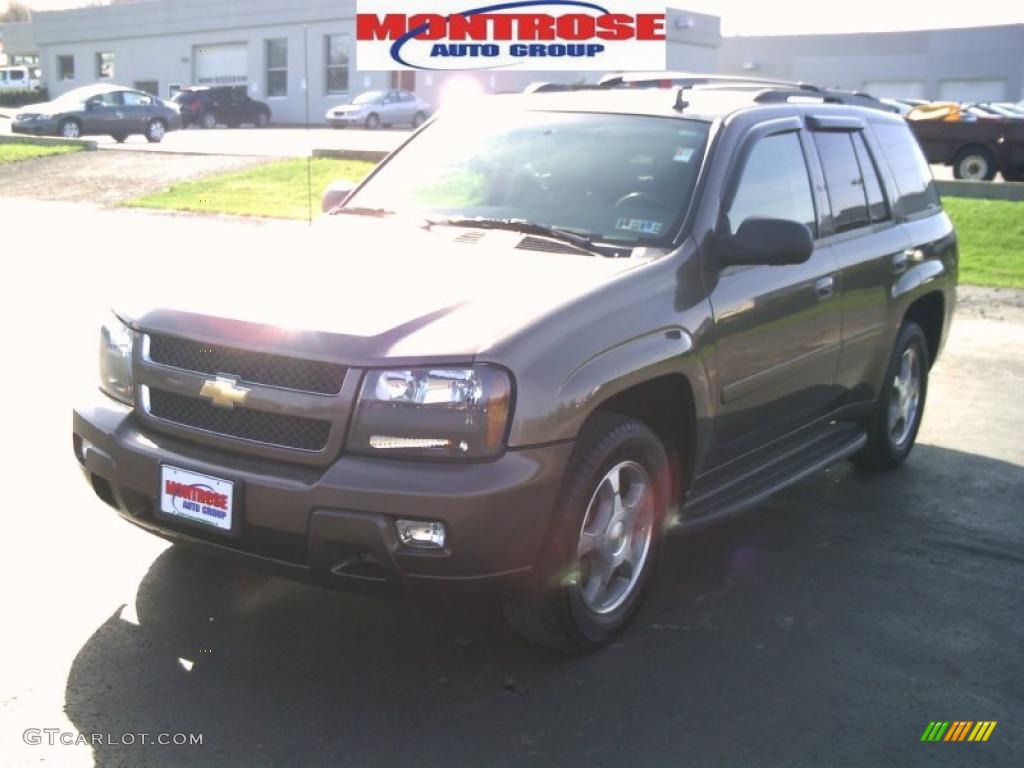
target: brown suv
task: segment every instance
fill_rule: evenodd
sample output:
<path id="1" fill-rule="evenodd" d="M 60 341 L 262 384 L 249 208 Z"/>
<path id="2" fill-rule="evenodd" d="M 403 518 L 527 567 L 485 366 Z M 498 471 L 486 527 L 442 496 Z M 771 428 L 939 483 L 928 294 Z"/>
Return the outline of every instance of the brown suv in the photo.
<path id="1" fill-rule="evenodd" d="M 903 120 L 877 110 L 711 91 L 586 92 L 495 98 L 487 108 L 437 117 L 388 159 L 309 234 L 312 274 L 285 260 L 273 282 L 253 279 L 210 297 L 168 286 L 168 301 L 117 313 L 101 331 L 101 395 L 74 413 L 74 450 L 93 489 L 127 520 L 166 538 L 330 587 L 388 595 L 493 588 L 515 630 L 532 640 L 563 649 L 599 648 L 629 621 L 646 590 L 666 532 L 685 532 L 750 507 L 788 484 L 845 457 L 874 469 L 894 469 L 910 454 L 923 413 L 929 371 L 944 342 L 954 306 L 958 243 L 917 145 Z M 283 315 L 279 299 L 292 289 L 300 300 Z"/>

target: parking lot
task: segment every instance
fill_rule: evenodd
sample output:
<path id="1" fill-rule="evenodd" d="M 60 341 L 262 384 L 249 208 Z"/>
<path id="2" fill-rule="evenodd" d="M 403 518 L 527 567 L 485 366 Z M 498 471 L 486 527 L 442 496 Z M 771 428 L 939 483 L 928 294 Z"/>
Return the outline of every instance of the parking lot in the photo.
<path id="1" fill-rule="evenodd" d="M 0 574 L 5 581 L 5 631 L 0 642 L 0 746 L 6 765 L 142 765 L 259 765 L 613 765 L 1004 766 L 1024 764 L 1020 588 L 1024 486 L 1024 409 L 1018 396 L 1024 381 L 1024 298 L 1020 292 L 967 289 L 946 354 L 935 370 L 919 445 L 905 469 L 889 475 L 863 474 L 844 463 L 819 473 L 729 525 L 672 541 L 656 585 L 636 624 L 610 650 L 569 659 L 524 645 L 509 635 L 492 605 L 387 603 L 330 593 L 200 559 L 133 529 L 95 498 L 81 477 L 71 451 L 70 408 L 93 389 L 95 328 L 110 299 L 177 270 L 203 280 L 209 258 L 235 266 L 241 286 L 248 271 L 284 269 L 273 254 L 302 249 L 307 225 L 109 210 L 82 204 L 6 198 L 1 248 L 9 255 L 2 309 L 9 374 L 0 385 L 9 409 L 0 457 L 7 468 Z M 106 734 L 202 733 L 203 746 L 29 745 L 21 737 L 27 728 Z M 921 744 L 927 723 L 937 720 L 996 720 L 1000 724 L 985 744 Z M 233 243 L 231 251 L 210 252 L 211 242 Z"/>

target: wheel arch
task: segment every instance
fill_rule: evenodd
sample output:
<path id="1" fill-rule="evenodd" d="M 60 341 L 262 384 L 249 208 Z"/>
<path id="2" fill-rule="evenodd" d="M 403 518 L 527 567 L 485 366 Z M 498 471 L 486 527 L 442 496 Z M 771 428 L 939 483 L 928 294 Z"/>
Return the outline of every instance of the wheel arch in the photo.
<path id="1" fill-rule="evenodd" d="M 907 309 L 904 315 L 904 320 L 916 322 L 923 330 L 928 343 L 929 355 L 929 364 L 933 365 L 939 353 L 945 328 L 946 316 L 945 297 L 942 291 L 932 291 L 915 299 Z"/>

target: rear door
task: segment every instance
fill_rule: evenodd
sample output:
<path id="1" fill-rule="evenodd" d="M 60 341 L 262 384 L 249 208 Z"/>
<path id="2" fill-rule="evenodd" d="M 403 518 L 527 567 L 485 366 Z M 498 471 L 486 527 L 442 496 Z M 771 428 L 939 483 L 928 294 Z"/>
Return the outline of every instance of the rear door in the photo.
<path id="1" fill-rule="evenodd" d="M 145 131 L 149 121 L 155 114 L 153 97 L 148 94 L 135 91 L 126 91 L 122 93 L 123 107 L 123 120 L 126 132 L 135 133 L 141 133 Z"/>
<path id="2" fill-rule="evenodd" d="M 812 117 L 809 122 L 830 205 L 822 224 L 824 245 L 832 250 L 840 271 L 842 318 L 842 349 L 836 382 L 847 402 L 873 401 L 878 393 L 868 384 L 882 374 L 878 368 L 887 362 L 887 354 L 879 354 L 879 350 L 888 350 L 892 343 L 891 292 L 897 276 L 906 267 L 905 260 L 910 241 L 906 231 L 896 220 L 892 207 L 893 190 L 887 188 L 879 164 L 879 154 L 864 121 L 857 117 Z"/>
<path id="3" fill-rule="evenodd" d="M 718 266 L 708 254 L 709 293 L 716 326 L 719 412 L 715 420 L 713 446 L 709 466 L 729 461 L 811 422 L 829 411 L 835 396 L 833 385 L 840 349 L 840 309 L 838 300 L 837 267 L 832 251 L 816 244 L 815 252 L 805 264 L 782 266 Z M 726 218 L 720 223 L 734 234 L 745 219 L 754 216 L 786 219 L 806 224 L 817 240 L 819 229 L 816 198 L 808 161 L 809 144 L 798 116 L 773 120 L 755 127 L 741 143 L 735 168 L 731 171 L 721 203 Z"/>

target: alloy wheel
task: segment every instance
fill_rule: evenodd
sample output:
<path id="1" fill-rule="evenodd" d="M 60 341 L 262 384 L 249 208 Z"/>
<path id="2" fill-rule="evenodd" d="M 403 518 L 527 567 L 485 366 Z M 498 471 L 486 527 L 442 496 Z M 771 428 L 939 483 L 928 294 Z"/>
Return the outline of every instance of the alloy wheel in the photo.
<path id="1" fill-rule="evenodd" d="M 894 445 L 900 447 L 905 444 L 912 432 L 916 422 L 920 405 L 921 379 L 921 369 L 920 358 L 915 348 L 909 347 L 904 351 L 893 381 L 889 399 L 888 416 L 889 435 Z"/>

